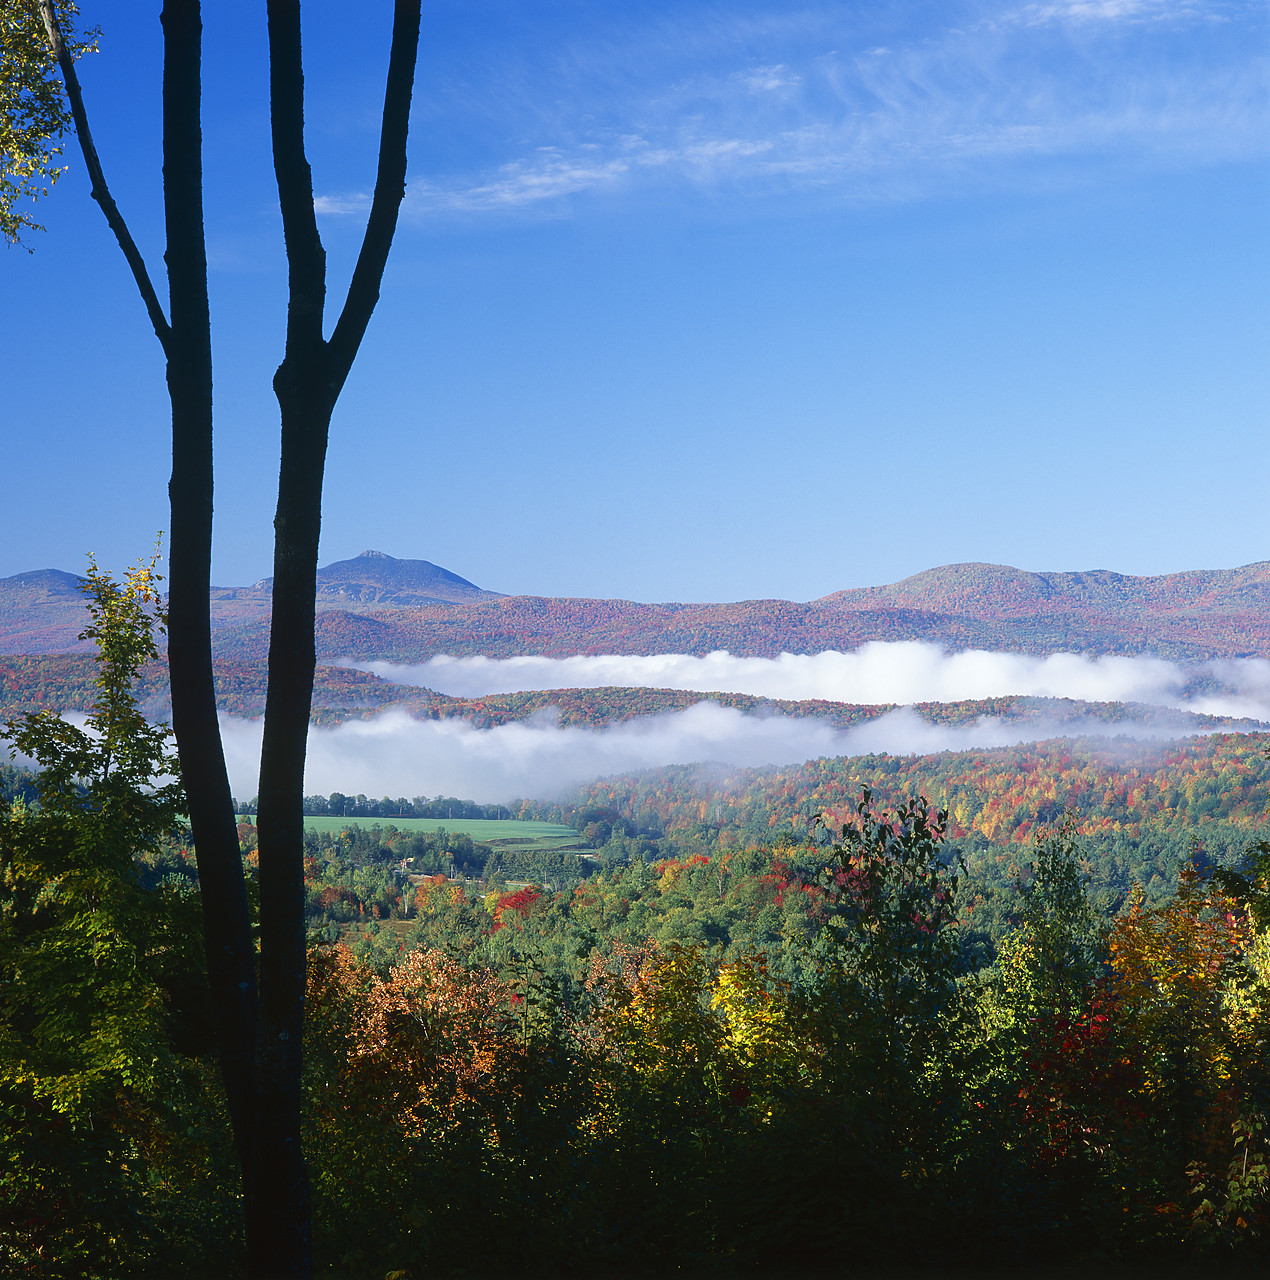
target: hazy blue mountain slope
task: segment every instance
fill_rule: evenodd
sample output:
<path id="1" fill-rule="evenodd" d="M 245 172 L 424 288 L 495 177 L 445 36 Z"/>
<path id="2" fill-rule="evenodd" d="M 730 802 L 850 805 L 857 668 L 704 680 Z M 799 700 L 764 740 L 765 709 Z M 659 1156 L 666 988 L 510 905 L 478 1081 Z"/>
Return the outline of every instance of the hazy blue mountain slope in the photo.
<path id="1" fill-rule="evenodd" d="M 725 603 L 642 603 L 623 600 L 506 596 L 486 590 L 433 563 L 367 552 L 319 570 L 317 641 L 321 659 L 421 661 L 438 654 L 506 656 L 520 655 L 704 653 L 723 648 L 737 655 L 760 656 L 854 648 L 868 641 L 928 640 L 952 649 L 979 648 L 1033 653 L 1152 654 L 1185 661 L 1270 656 L 1270 561 L 1233 569 L 1136 578 L 1107 571 L 1036 573 L 997 565 L 959 564 L 928 570 L 894 584 L 840 591 L 810 602 L 755 600 Z M 0 654 L 77 652 L 83 619 L 71 574 L 45 569 L 0 580 Z M 265 579 L 250 586 L 212 588 L 215 652 L 225 660 L 255 663 L 267 654 L 270 583 Z"/>

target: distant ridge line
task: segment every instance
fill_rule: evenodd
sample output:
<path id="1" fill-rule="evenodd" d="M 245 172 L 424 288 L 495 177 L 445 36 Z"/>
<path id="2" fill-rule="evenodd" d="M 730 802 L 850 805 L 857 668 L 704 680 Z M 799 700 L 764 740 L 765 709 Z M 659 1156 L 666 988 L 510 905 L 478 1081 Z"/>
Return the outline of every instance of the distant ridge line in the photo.
<path id="1" fill-rule="evenodd" d="M 1193 570 L 1153 576 L 1131 576 L 1107 570 L 1033 572 L 1002 565 L 974 562 L 953 564 L 919 572 L 891 585 L 842 590 L 820 598 L 819 602 L 843 608 L 909 607 L 931 612 L 968 612 L 981 617 L 1082 607 L 1115 613 L 1189 607 L 1215 610 L 1270 609 L 1270 561 L 1261 561 L 1230 570 Z"/>
<path id="2" fill-rule="evenodd" d="M 1146 654 L 1190 662 L 1221 658 L 1270 657 L 1270 560 L 1227 570 L 1195 570 L 1155 576 L 1131 576 L 1105 570 L 1035 572 L 986 563 L 961 563 L 925 570 L 890 585 L 845 589 L 805 603 L 774 599 L 716 603 L 641 603 L 628 600 L 506 595 L 486 589 L 431 561 L 402 559 L 372 549 L 318 570 L 317 637 L 320 658 L 417 662 L 438 655 L 504 657 L 527 655 L 706 653 L 722 648 L 738 656 L 762 657 L 855 648 L 870 641 L 924 640 L 953 650 L 978 649 L 1027 653 Z M 84 614 L 76 576 L 51 568 L 0 578 L 0 654 L 80 653 Z M 211 594 L 215 652 L 225 660 L 257 662 L 267 654 L 270 585 L 267 579 L 248 587 L 215 587 Z"/>

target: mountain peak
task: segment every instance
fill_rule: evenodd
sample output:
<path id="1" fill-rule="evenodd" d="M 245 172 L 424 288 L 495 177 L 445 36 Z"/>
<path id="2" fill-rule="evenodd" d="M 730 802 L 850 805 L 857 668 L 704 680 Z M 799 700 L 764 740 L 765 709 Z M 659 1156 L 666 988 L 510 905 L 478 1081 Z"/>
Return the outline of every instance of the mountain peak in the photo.
<path id="1" fill-rule="evenodd" d="M 426 560 L 400 559 L 373 549 L 346 560 L 335 562 L 319 569 L 317 575 L 319 598 L 339 597 L 366 604 L 394 607 L 409 607 L 439 600 L 458 602 L 494 597 L 500 593 L 487 591 L 451 571 Z"/>
<path id="2" fill-rule="evenodd" d="M 318 608 L 339 607 L 337 601 L 344 601 L 378 608 L 410 608 L 443 601 L 458 603 L 498 597 L 503 593 L 485 590 L 449 570 L 425 560 L 400 559 L 378 550 L 368 549 L 354 557 L 319 568 L 316 575 Z M 272 577 L 256 582 L 252 589 L 267 593 L 272 591 Z"/>

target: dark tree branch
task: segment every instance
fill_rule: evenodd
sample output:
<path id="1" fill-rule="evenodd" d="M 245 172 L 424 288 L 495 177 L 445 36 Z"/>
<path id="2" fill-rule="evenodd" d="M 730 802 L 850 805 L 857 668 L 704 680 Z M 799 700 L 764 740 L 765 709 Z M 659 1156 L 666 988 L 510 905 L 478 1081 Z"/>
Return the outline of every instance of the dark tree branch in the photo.
<path id="1" fill-rule="evenodd" d="M 254 1277 L 312 1275 L 309 1195 L 300 1142 L 300 1072 L 306 961 L 303 880 L 303 778 L 315 662 L 314 613 L 323 474 L 331 414 L 375 307 L 405 188 L 407 130 L 420 23 L 420 0 L 397 0 L 374 199 L 359 259 L 332 342 L 324 342 L 325 267 L 304 143 L 304 91 L 299 0 L 268 0 L 272 137 L 289 272 L 286 350 L 274 380 L 282 417 L 282 452 L 275 531 L 274 594 L 260 788 L 260 958 L 258 987 L 238 842 L 216 712 L 211 656 L 209 595 L 212 515 L 212 373 L 201 158 L 201 13 L 199 0 L 164 0 L 164 183 L 171 324 L 165 317 L 135 242 L 109 194 L 90 133 L 76 73 L 58 27 L 53 0 L 38 0 L 52 52 L 63 75 L 93 190 L 130 266 L 168 361 L 168 385 L 173 408 L 172 573 L 169 637 L 174 722 L 196 847 L 205 920 L 209 976 L 216 1004 L 222 1069 L 244 1175 L 249 1263 Z"/>
<path id="2" fill-rule="evenodd" d="M 267 0 L 270 59 L 270 98 L 274 165 L 278 185 L 289 274 L 289 299 L 286 347 L 288 358 L 304 346 L 321 346 L 325 294 L 325 252 L 318 232 L 314 202 L 312 176 L 304 145 L 304 87 L 299 0 Z"/>
<path id="3" fill-rule="evenodd" d="M 307 963 L 304 920 L 302 793 L 315 662 L 314 615 L 322 483 L 333 396 L 324 385 L 326 346 L 322 334 L 325 293 L 325 255 L 317 228 L 311 172 L 304 149 L 304 90 L 299 0 L 269 0 L 270 94 L 273 152 L 288 262 L 289 302 L 284 356 L 273 382 L 282 412 L 281 457 L 276 515 L 268 682 L 259 785 L 258 835 L 261 933 L 255 1112 L 257 1143 L 253 1180 L 270 1195 L 269 1214 L 261 1214 L 249 1249 L 253 1276 L 305 1278 L 312 1274 L 310 1200 L 300 1132 L 303 1003 Z"/>
<path id="4" fill-rule="evenodd" d="M 210 578 L 213 500 L 211 333 L 203 212 L 201 109 L 201 12 L 199 0 L 164 0 L 163 166 L 170 323 L 165 317 L 141 255 L 109 191 L 92 138 L 74 63 L 63 41 L 52 0 L 39 0 L 41 16 L 70 101 L 77 135 L 92 182 L 92 190 L 124 254 L 167 359 L 167 381 L 172 410 L 171 551 L 168 641 L 173 717 L 198 866 L 209 980 L 216 1017 L 218 1054 L 247 1193 L 249 1230 L 251 1219 L 251 1104 L 254 1093 L 256 1001 L 255 955 L 231 794 L 219 731 L 210 643 Z"/>
<path id="5" fill-rule="evenodd" d="M 98 202 L 131 270 L 157 337 L 166 352 L 170 336 L 170 328 L 140 252 L 109 190 L 91 134 L 73 58 L 65 46 L 57 19 L 53 0 L 39 0 L 40 11 L 53 55 L 63 77 L 81 150 L 91 181 L 91 196 Z"/>
<path id="6" fill-rule="evenodd" d="M 342 311 L 329 344 L 333 376 L 341 389 L 354 360 L 379 297 L 380 287 L 405 191 L 407 154 L 406 145 L 421 18 L 421 0 L 397 0 L 383 112 L 377 176 L 371 210 L 363 242 Z"/>

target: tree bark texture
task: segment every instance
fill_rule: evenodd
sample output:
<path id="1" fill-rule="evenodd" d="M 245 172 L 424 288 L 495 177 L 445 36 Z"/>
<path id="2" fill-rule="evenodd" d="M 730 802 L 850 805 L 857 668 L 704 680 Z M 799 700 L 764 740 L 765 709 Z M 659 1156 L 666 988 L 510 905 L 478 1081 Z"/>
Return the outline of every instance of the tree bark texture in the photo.
<path id="1" fill-rule="evenodd" d="M 270 1187 L 271 1213 L 260 1213 L 250 1251 L 254 1276 L 303 1277 L 311 1274 L 310 1200 L 300 1130 L 303 1006 L 306 972 L 303 865 L 303 780 L 316 656 L 314 626 L 323 477 L 331 416 L 374 309 L 405 188 L 406 140 L 420 22 L 420 0 L 400 0 L 396 3 L 376 186 L 366 233 L 345 304 L 329 343 L 322 335 L 326 292 L 325 256 L 316 222 L 311 171 L 304 147 L 304 90 L 299 0 L 268 0 L 272 142 L 288 262 L 289 297 L 285 353 L 273 381 L 281 412 L 281 460 L 276 514 L 268 686 L 261 762 L 258 815 L 261 941 L 256 1095 L 257 1185 Z"/>
<path id="2" fill-rule="evenodd" d="M 255 957 L 233 805 L 218 725 L 210 636 L 210 588 L 213 515 L 213 426 L 211 333 L 203 213 L 201 109 L 201 15 L 198 0 L 165 0 L 162 13 L 164 40 L 163 111 L 163 168 L 171 333 L 167 345 L 167 380 L 172 410 L 172 461 L 168 649 L 173 717 L 199 872 L 209 979 L 215 1010 L 220 1063 L 243 1176 L 248 1220 L 252 1220 L 252 1099 L 254 1092 L 256 1009 Z"/>
<path id="3" fill-rule="evenodd" d="M 251 1100 L 254 1095 L 256 971 L 240 851 L 217 718 L 211 653 L 209 596 L 212 535 L 212 358 L 203 211 L 201 127 L 201 14 L 199 0 L 165 0 L 162 11 L 164 39 L 163 141 L 169 311 L 166 317 L 140 253 L 110 191 L 93 139 L 74 62 L 64 46 L 52 0 L 40 0 L 41 16 L 66 89 L 92 191 L 126 259 L 167 360 L 166 374 L 172 412 L 172 454 L 168 641 L 173 719 L 199 872 L 209 982 L 215 1011 L 218 1053 L 246 1191 L 251 1159 Z"/>

